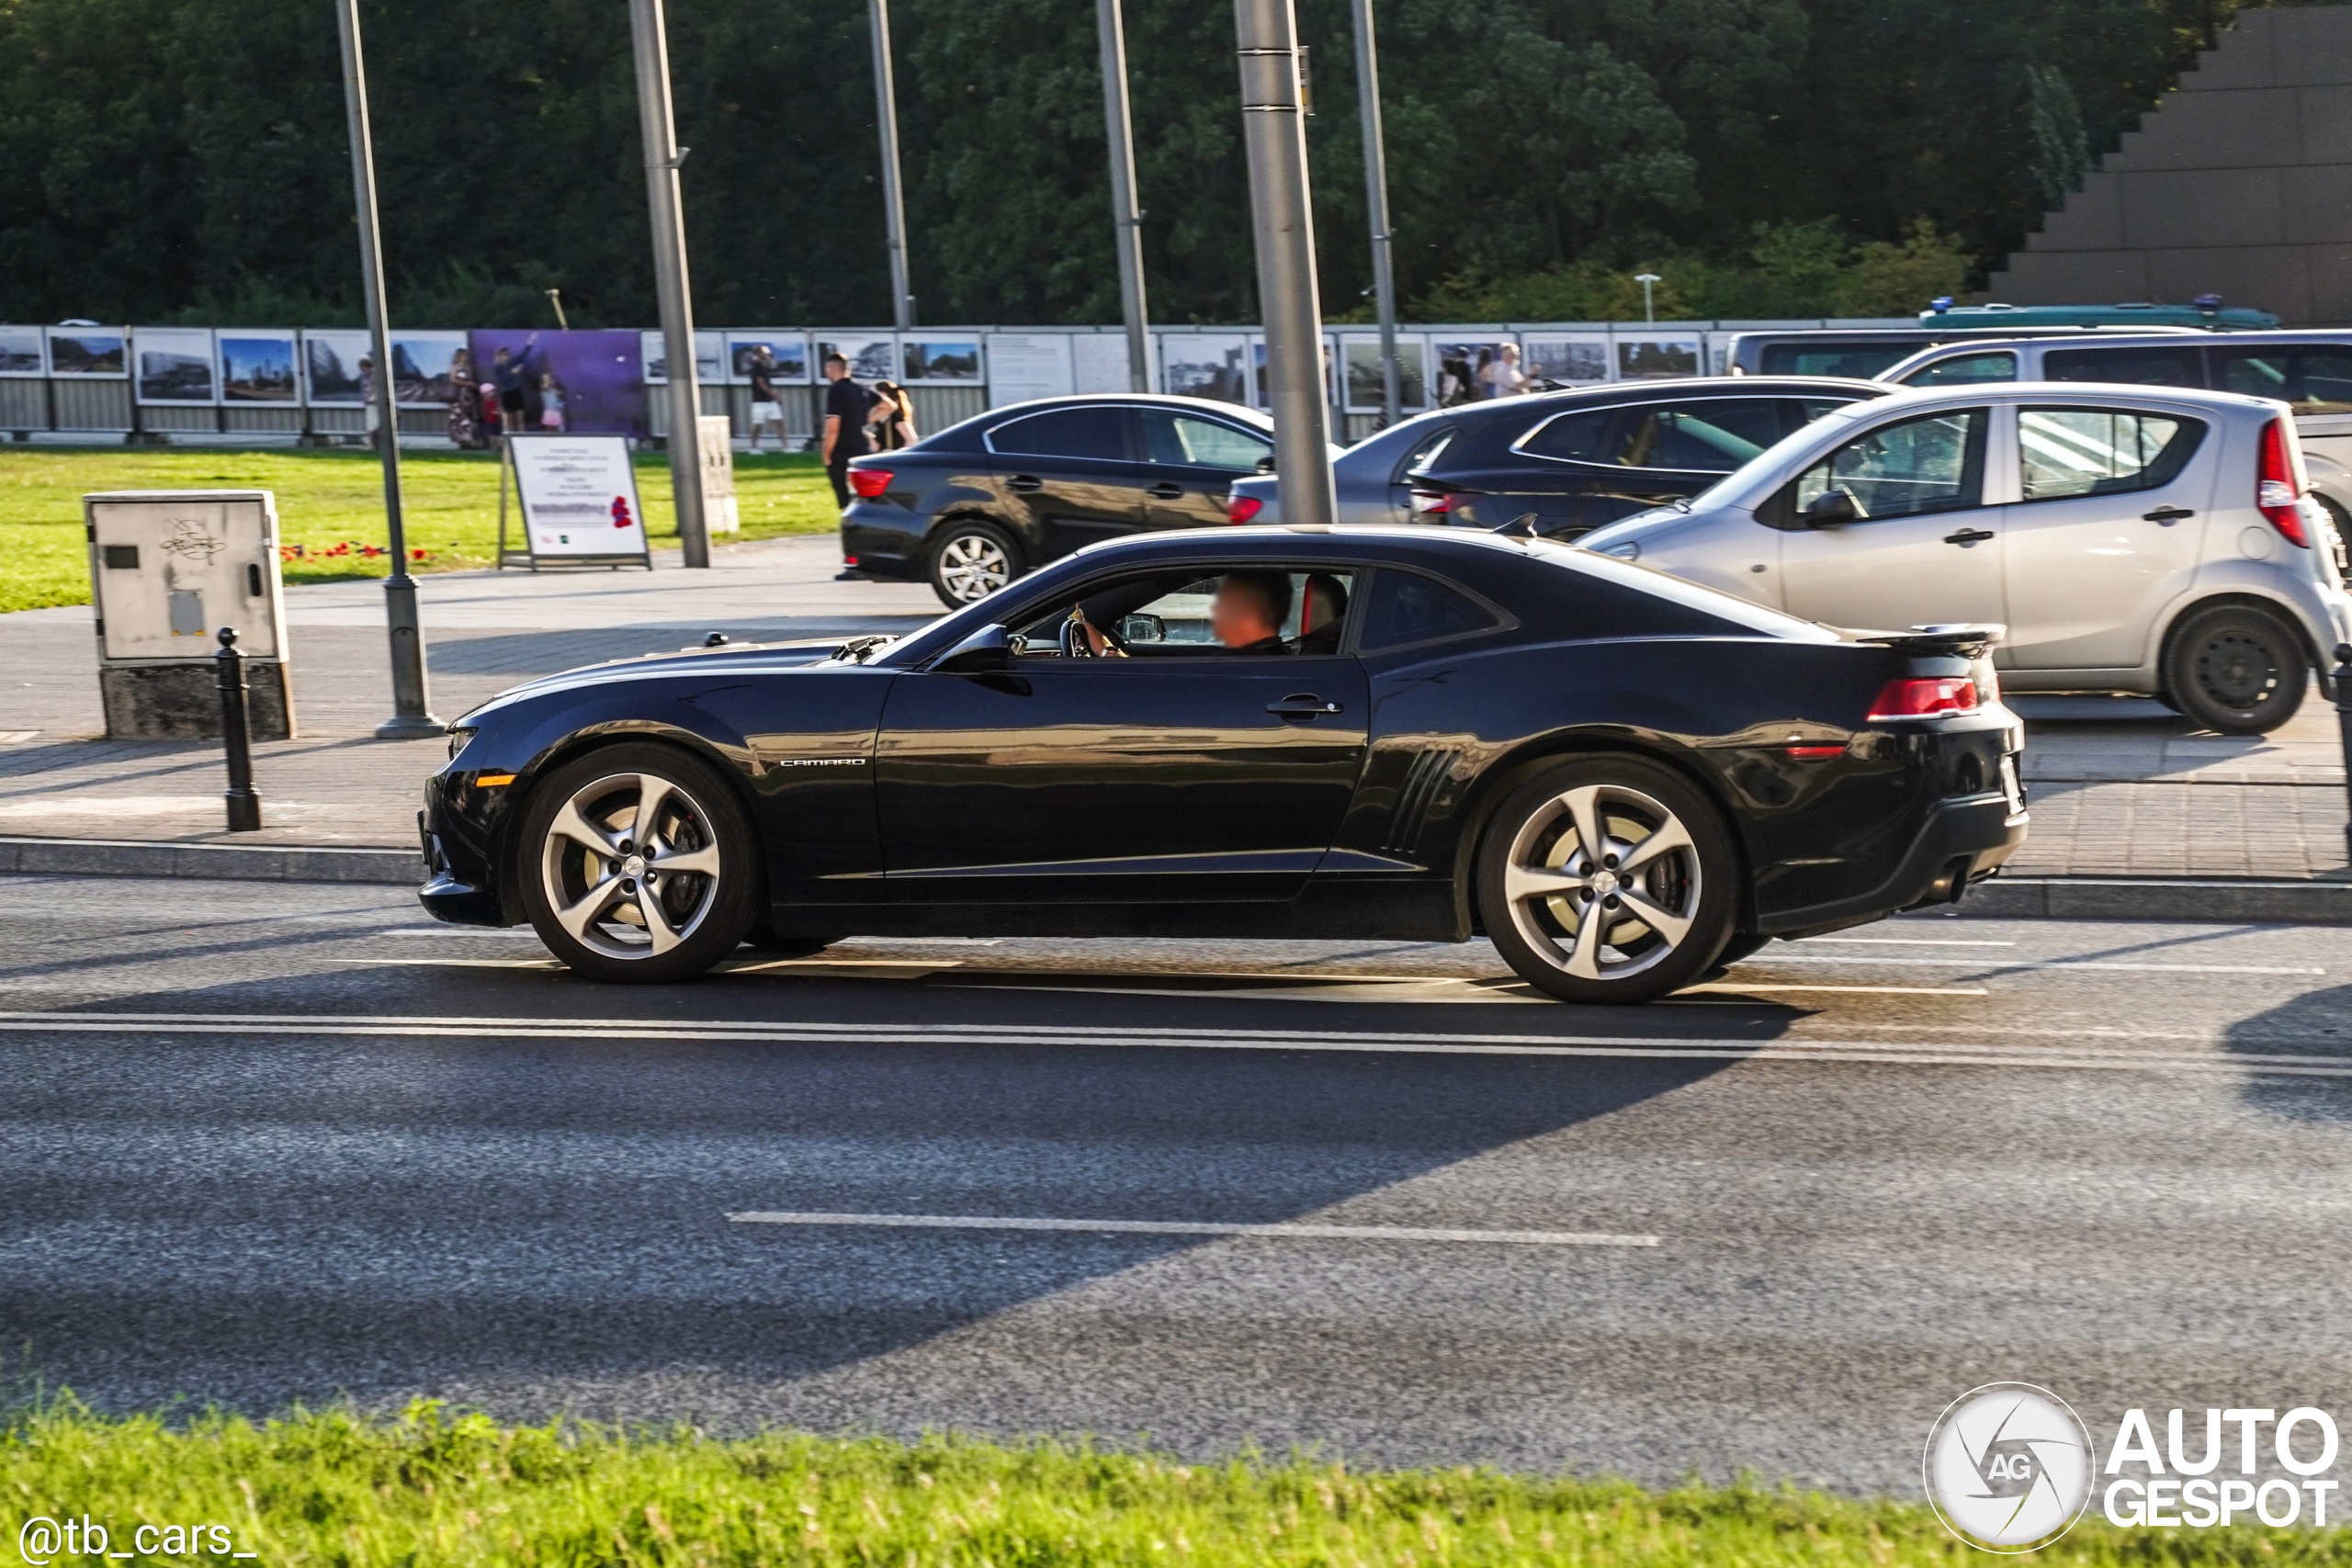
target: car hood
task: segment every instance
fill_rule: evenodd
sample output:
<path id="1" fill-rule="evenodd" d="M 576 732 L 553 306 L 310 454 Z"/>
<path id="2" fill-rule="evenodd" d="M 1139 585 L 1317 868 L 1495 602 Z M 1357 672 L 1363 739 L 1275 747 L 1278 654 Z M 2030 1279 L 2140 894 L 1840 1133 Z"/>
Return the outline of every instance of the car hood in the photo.
<path id="1" fill-rule="evenodd" d="M 1696 504 L 1687 508 L 1670 506 L 1655 508 L 1612 523 L 1580 536 L 1576 542 L 1577 547 L 1599 553 L 1611 554 L 1614 548 L 1633 542 L 1645 549 L 1655 547 L 1724 509 L 1720 507 Z"/>
<path id="2" fill-rule="evenodd" d="M 458 718 L 454 726 L 469 726 L 504 707 L 533 697 L 599 684 L 683 675 L 711 676 L 741 671 L 804 668 L 824 663 L 851 639 L 834 638 L 731 644 L 712 648 L 689 647 L 672 653 L 655 653 L 573 669 L 526 682 L 498 694 Z"/>

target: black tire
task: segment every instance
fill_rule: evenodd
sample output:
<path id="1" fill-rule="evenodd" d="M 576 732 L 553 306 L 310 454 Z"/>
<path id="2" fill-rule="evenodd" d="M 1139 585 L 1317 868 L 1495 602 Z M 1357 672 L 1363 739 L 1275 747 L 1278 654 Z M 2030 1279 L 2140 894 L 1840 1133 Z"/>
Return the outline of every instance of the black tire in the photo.
<path id="1" fill-rule="evenodd" d="M 2311 674 L 2311 664 L 2296 631 L 2280 615 L 2256 605 L 2226 604 L 2192 614 L 2174 635 L 2166 653 L 2163 675 L 2167 699 L 2187 717 L 2219 733 L 2235 735 L 2265 734 L 2285 724 L 2301 706 Z"/>
<path id="2" fill-rule="evenodd" d="M 925 575 L 938 598 L 951 609 L 959 609 L 995 592 L 1023 573 L 1021 547 L 1007 529 L 979 519 L 952 518 L 933 529 L 925 552 Z"/>
<path id="3" fill-rule="evenodd" d="M 729 782 L 713 766 L 678 748 L 654 743 L 630 743 L 597 750 L 560 767 L 534 787 L 516 857 L 527 918 L 550 952 L 578 974 L 605 982 L 661 983 L 698 975 L 736 949 L 765 901 L 764 876 L 757 836 Z M 649 798 L 654 809 L 647 838 L 660 847 L 649 857 L 636 836 Z M 673 860 L 691 863 L 664 874 L 663 864 Z"/>
<path id="4" fill-rule="evenodd" d="M 1603 1005 L 1645 1003 L 1695 981 L 1713 966 L 1731 938 L 1738 905 L 1738 860 L 1720 812 L 1694 785 L 1663 765 L 1627 754 L 1580 757 L 1547 768 L 1507 795 L 1486 829 L 1476 861 L 1478 903 L 1487 933 L 1507 963 L 1529 984 L 1564 1000 Z M 1606 846 L 1599 856 L 1589 855 L 1579 821 L 1589 811 L 1590 829 Z M 1620 859 L 1636 861 L 1636 876 L 1620 885 Z M 1664 847 L 1645 856 L 1644 847 L 1663 833 Z"/>

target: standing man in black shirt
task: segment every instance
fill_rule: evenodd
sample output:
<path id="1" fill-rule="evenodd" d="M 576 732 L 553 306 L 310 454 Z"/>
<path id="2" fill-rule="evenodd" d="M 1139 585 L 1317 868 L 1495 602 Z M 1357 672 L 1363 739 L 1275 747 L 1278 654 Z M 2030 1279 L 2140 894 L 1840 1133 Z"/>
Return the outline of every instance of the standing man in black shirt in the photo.
<path id="1" fill-rule="evenodd" d="M 826 397 L 822 433 L 822 449 L 825 466 L 839 504 L 844 511 L 852 499 L 847 478 L 849 459 L 869 452 L 865 426 L 875 400 L 867 389 L 850 377 L 848 360 L 838 353 L 829 353 L 822 362 L 823 374 L 830 384 Z"/>

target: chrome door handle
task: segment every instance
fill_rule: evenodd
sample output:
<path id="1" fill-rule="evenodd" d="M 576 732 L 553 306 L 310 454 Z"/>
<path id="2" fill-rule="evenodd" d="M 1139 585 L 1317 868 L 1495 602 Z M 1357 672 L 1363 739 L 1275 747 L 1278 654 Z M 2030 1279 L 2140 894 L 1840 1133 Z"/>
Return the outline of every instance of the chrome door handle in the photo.
<path id="1" fill-rule="evenodd" d="M 2167 526 L 2177 521 L 2196 515 L 2192 510 L 2167 505 L 2143 514 L 2143 520 L 2150 521 Z"/>
<path id="2" fill-rule="evenodd" d="M 1008 489 L 1019 493 L 1028 493 L 1037 491 L 1043 488 L 1044 481 L 1037 477 L 1023 474 L 1016 474 L 1008 480 Z"/>
<path id="3" fill-rule="evenodd" d="M 1278 702 L 1267 705 L 1265 711 L 1287 719 L 1311 719 L 1318 716 L 1340 714 L 1344 709 L 1338 702 L 1328 702 L 1312 694 L 1295 694 Z"/>
<path id="4" fill-rule="evenodd" d="M 1147 494 L 1153 499 L 1170 501 L 1182 499 L 1184 493 L 1182 487 L 1177 483 L 1165 481 L 1148 488 Z"/>
<path id="5" fill-rule="evenodd" d="M 1964 546 L 1996 538 L 1996 533 L 1990 530 L 1964 528 L 1944 536 L 1943 543 Z"/>

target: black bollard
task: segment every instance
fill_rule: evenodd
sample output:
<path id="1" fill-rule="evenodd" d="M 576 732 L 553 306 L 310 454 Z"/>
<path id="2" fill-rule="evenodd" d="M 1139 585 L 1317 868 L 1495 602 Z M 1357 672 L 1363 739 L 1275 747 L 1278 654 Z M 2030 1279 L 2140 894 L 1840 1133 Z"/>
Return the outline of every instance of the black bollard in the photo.
<path id="1" fill-rule="evenodd" d="M 2341 748 L 2346 767 L 2347 798 L 2352 798 L 2352 644 L 2338 644 L 2335 650 L 2336 668 L 2333 673 L 2334 697 L 2338 715 Z M 2347 855 L 2352 855 L 2352 822 L 2346 822 Z"/>
<path id="2" fill-rule="evenodd" d="M 220 646 L 216 657 L 217 683 L 220 698 L 228 785 L 224 795 L 228 831 L 258 831 L 263 826 L 260 795 L 254 786 L 248 706 L 249 694 L 243 656 L 235 646 L 238 635 L 233 627 L 223 626 L 216 634 Z"/>

